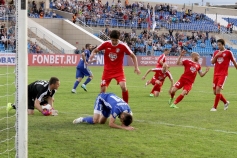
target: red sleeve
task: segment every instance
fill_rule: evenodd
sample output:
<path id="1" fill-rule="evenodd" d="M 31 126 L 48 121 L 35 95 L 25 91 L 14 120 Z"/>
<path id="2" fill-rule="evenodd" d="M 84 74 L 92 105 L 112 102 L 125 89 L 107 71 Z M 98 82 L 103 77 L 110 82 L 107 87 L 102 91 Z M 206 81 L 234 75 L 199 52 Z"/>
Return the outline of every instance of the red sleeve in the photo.
<path id="1" fill-rule="evenodd" d="M 232 52 L 230 50 L 229 53 L 230 59 L 231 61 L 235 60 L 235 59 Z"/>
<path id="2" fill-rule="evenodd" d="M 188 60 L 183 60 L 182 63 L 184 66 L 187 64 Z"/>
<path id="3" fill-rule="evenodd" d="M 218 51 L 215 51 L 213 54 L 212 58 L 214 58 L 216 55 Z"/>
<path id="4" fill-rule="evenodd" d="M 106 47 L 107 42 L 108 41 L 104 42 L 96 48 L 99 50 L 100 50 L 100 51 L 105 49 Z"/>
<path id="5" fill-rule="evenodd" d="M 125 50 L 124 51 L 126 55 L 128 55 L 133 54 L 132 50 L 125 44 L 123 44 Z"/>
<path id="6" fill-rule="evenodd" d="M 172 75 L 169 70 L 168 72 L 167 70 L 166 75 L 167 75 L 169 79 L 173 79 Z"/>
<path id="7" fill-rule="evenodd" d="M 152 68 L 151 70 L 154 72 L 161 71 L 162 71 L 162 68 Z"/>
<path id="8" fill-rule="evenodd" d="M 165 60 L 165 55 L 163 53 L 158 59 L 157 63 L 158 62 L 159 64 L 161 60 L 164 64 Z"/>

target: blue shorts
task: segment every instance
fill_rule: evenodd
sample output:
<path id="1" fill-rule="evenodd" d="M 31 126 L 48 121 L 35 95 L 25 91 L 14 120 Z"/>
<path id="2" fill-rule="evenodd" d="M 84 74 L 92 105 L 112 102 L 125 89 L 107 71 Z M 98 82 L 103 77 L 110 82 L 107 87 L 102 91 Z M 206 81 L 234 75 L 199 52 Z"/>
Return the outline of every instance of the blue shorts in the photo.
<path id="1" fill-rule="evenodd" d="M 108 118 L 109 117 L 111 113 L 111 109 L 107 108 L 104 104 L 99 98 L 99 96 L 98 96 L 95 102 L 94 109 L 94 114 L 101 114 L 106 118 Z"/>
<path id="2" fill-rule="evenodd" d="M 84 78 L 84 76 L 92 76 L 92 72 L 87 68 L 77 68 L 76 73 L 76 79 L 79 78 Z"/>

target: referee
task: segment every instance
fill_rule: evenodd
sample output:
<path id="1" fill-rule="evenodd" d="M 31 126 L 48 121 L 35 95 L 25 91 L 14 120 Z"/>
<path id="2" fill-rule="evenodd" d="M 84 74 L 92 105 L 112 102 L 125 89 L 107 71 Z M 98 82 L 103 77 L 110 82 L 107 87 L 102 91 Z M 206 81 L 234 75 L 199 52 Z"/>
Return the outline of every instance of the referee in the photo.
<path id="1" fill-rule="evenodd" d="M 33 115 L 34 113 L 34 109 L 36 109 L 40 112 L 43 113 L 43 110 L 41 106 L 45 104 L 50 104 L 52 107 L 53 109 L 54 95 L 59 87 L 60 86 L 60 82 L 58 78 L 56 77 L 51 77 L 49 81 L 39 80 L 36 81 L 28 85 L 28 115 Z M 9 111 L 12 109 L 16 109 L 15 105 L 10 103 L 8 103 L 7 107 L 7 111 Z M 53 111 L 52 113 L 54 113 Z"/>

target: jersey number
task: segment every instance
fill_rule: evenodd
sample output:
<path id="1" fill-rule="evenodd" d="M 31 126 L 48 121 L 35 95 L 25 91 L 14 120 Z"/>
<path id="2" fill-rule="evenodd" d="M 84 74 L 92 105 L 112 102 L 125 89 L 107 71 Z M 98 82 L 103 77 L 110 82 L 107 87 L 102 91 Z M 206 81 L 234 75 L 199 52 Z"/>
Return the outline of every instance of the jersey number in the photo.
<path id="1" fill-rule="evenodd" d="M 109 96 L 112 98 L 117 102 L 124 102 L 122 99 L 116 96 Z"/>
<path id="2" fill-rule="evenodd" d="M 45 87 L 49 84 L 45 81 L 39 81 L 34 84 L 36 84 L 43 85 Z"/>
<path id="3" fill-rule="evenodd" d="M 176 84 L 176 86 L 180 86 L 180 82 L 176 82 L 175 86 Z"/>

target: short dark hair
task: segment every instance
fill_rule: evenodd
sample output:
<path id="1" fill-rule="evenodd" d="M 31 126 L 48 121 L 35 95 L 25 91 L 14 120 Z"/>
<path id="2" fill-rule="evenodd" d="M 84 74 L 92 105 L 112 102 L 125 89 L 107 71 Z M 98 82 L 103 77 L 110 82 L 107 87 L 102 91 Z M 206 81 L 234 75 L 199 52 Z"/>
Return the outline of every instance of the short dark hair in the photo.
<path id="1" fill-rule="evenodd" d="M 225 40 L 223 39 L 219 39 L 218 38 L 217 43 L 222 43 L 220 44 L 225 45 Z"/>
<path id="2" fill-rule="evenodd" d="M 129 126 L 133 121 L 133 119 L 132 115 L 128 113 L 124 113 L 123 122 L 123 123 L 125 126 Z"/>
<path id="3" fill-rule="evenodd" d="M 86 50 L 91 44 L 86 44 L 85 46 Z"/>
<path id="4" fill-rule="evenodd" d="M 169 51 L 171 50 L 167 48 L 163 50 L 165 51 L 163 52 Z"/>
<path id="5" fill-rule="evenodd" d="M 120 32 L 117 30 L 112 30 L 110 34 L 110 38 L 117 39 L 121 38 L 120 37 Z"/>
<path id="6" fill-rule="evenodd" d="M 56 77 L 51 77 L 49 81 L 49 85 L 55 84 L 55 83 L 59 81 L 60 80 Z"/>

